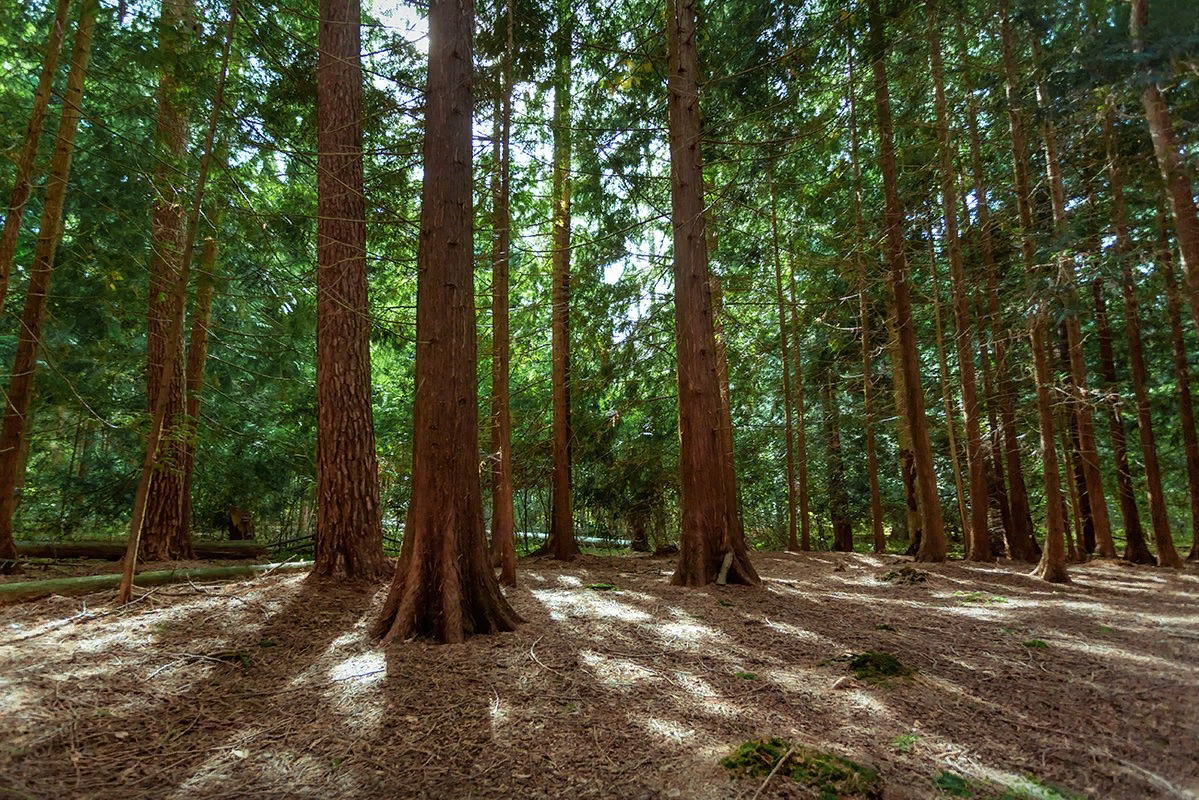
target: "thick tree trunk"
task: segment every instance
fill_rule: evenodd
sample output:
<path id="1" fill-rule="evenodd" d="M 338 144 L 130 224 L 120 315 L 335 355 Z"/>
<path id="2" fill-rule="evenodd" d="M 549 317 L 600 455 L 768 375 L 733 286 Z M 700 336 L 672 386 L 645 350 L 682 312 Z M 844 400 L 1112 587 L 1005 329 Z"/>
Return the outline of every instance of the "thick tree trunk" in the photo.
<path id="1" fill-rule="evenodd" d="M 56 250 L 62 235 L 62 219 L 78 124 L 81 116 L 81 102 L 98 8 L 98 0 L 82 0 L 71 62 L 55 148 L 52 157 L 34 257 L 9 388 L 3 423 L 0 427 L 0 561 L 17 557 L 13 537 L 13 517 L 16 505 L 16 487 L 23 477 L 27 422 L 32 394 L 33 382 Z"/>
<path id="2" fill-rule="evenodd" d="M 34 166 L 46 117 L 68 19 L 70 0 L 57 0 L 54 17 L 47 40 L 42 70 L 34 98 L 22 151 L 18 161 L 3 231 L 0 235 L 0 312 L 3 308 L 25 207 L 30 195 Z"/>
<path id="3" fill-rule="evenodd" d="M 856 107 L 856 83 L 854 75 L 854 50 L 852 45 L 849 52 L 849 78 L 847 91 L 850 109 L 851 163 L 853 174 L 853 199 L 855 242 L 853 250 L 858 285 L 860 330 L 862 349 L 864 412 L 864 428 L 866 444 L 867 472 L 871 495 L 871 515 L 873 552 L 878 553 L 886 552 L 886 541 L 883 524 L 883 514 L 877 464 L 877 452 L 874 424 L 872 351 L 866 260 L 861 250 L 865 245 L 865 228 L 862 215 L 862 192 Z"/>
<path id="4" fill-rule="evenodd" d="M 725 447 L 724 428 L 732 426 L 722 402 L 706 246 L 699 121 L 698 72 L 694 0 L 667 0 L 668 98 L 669 137 L 672 171 L 672 205 L 679 411 L 681 491 L 681 542 L 679 562 L 672 583 L 698 587 L 715 581 L 756 584 L 760 580 L 749 559 L 735 508 L 729 501 L 736 496 L 735 486 L 727 485 L 733 477 L 732 454 Z"/>
<path id="5" fill-rule="evenodd" d="M 514 482 L 511 446 L 509 300 L 510 238 L 510 146 L 512 95 L 513 23 L 512 0 L 507 3 L 507 46 L 504 57 L 503 82 L 496 110 L 495 172 L 493 176 L 492 255 L 492 391 L 491 448 L 495 459 L 492 476 L 491 559 L 501 570 L 500 581 L 507 586 L 516 586 L 516 564 L 514 542 Z"/>
<path id="6" fill-rule="evenodd" d="M 444 642 L 462 642 L 467 635 L 513 630 L 521 620 L 504 597 L 488 558 L 478 464 L 476 334 L 472 220 L 472 38 L 474 11 L 471 0 L 434 0 L 429 7 L 429 57 L 423 190 L 418 261 L 418 291 L 413 450 L 413 485 L 402 551 L 383 611 L 373 631 L 386 642 L 418 635 Z"/>
<path id="7" fill-rule="evenodd" d="M 799 334 L 798 309 L 796 294 L 796 279 L 794 257 L 788 260 L 789 276 L 790 312 L 792 355 L 795 419 L 795 455 L 797 463 L 799 524 L 800 530 L 800 551 L 810 551 L 810 519 L 806 443 L 805 402 L 801 342 Z"/>
<path id="8" fill-rule="evenodd" d="M 966 280 L 958 231 L 953 144 L 951 140 L 942 66 L 938 8 L 934 5 L 928 12 L 928 37 L 935 96 L 946 248 L 948 253 L 955 325 L 954 334 L 966 430 L 966 451 L 969 476 L 970 515 L 968 522 L 963 511 L 963 527 L 967 556 L 972 561 L 993 562 L 988 533 L 987 485 L 972 347 L 973 335 L 966 292 Z"/>
<path id="9" fill-rule="evenodd" d="M 366 229 L 363 184 L 360 0 L 320 0 L 320 58 L 317 69 L 318 179 L 318 223 L 317 484 L 318 509 L 314 574 L 368 581 L 380 580 L 386 574 L 387 562 L 383 552 L 378 470 L 370 385 L 370 323 L 365 260 Z"/>
<path id="10" fill-rule="evenodd" d="M 204 239 L 189 345 L 187 350 L 186 375 L 186 431 L 183 467 L 183 478 L 184 482 L 182 519 L 189 532 L 189 543 L 192 511 L 192 492 L 196 447 L 195 442 L 199 421 L 209 337 L 209 329 L 213 300 L 216 263 L 216 242 L 211 236 Z M 191 549 L 196 550 L 194 542 Z"/>
<path id="11" fill-rule="evenodd" d="M 1051 380 L 1045 333 L 1047 313 L 1043 306 L 1035 315 L 1032 322 L 1031 335 L 1036 380 L 1037 400 L 1044 467 L 1044 479 L 1047 508 L 1047 531 L 1045 545 L 1039 565 L 1033 574 L 1049 582 L 1065 583 L 1070 581 L 1067 573 L 1065 540 L 1066 530 L 1065 509 L 1061 489 L 1054 431 L 1053 413 L 1050 395 Z"/>
<path id="12" fill-rule="evenodd" d="M 837 381 L 835 361 L 828 368 L 825 378 L 822 395 L 826 445 L 827 483 L 829 514 L 833 532 L 833 551 L 850 552 L 854 550 L 852 525 L 848 511 L 848 500 L 845 487 L 844 463 L 840 435 L 839 407 L 836 400 L 835 385 Z"/>
<path id="13" fill-rule="evenodd" d="M 1183 336 L 1180 292 L 1174 275 L 1171 252 L 1167 235 L 1164 204 L 1158 210 L 1157 263 L 1166 283 L 1167 305 L 1174 362 L 1175 380 L 1179 397 L 1180 417 L 1184 447 L 1192 530 L 1192 545 L 1186 560 L 1199 560 L 1199 436 L 1196 431 L 1196 422 L 1189 380 L 1189 359 Z"/>
<path id="14" fill-rule="evenodd" d="M 174 290 L 183 260 L 187 216 L 186 193 L 180 177 L 187 174 L 185 163 L 188 150 L 188 115 L 184 59 L 191 45 L 194 6 L 190 0 L 163 0 L 159 24 L 158 54 L 164 65 L 158 85 L 158 114 L 155 137 L 156 151 L 150 249 L 150 294 L 148 306 L 148 407 L 153 414 L 160 394 L 165 395 L 166 407 L 162 435 L 163 447 L 156 458 L 139 545 L 138 559 L 146 562 L 190 558 L 191 554 L 190 535 L 183 517 L 184 473 L 186 428 L 184 394 L 185 369 L 182 337 L 169 344 L 169 331 L 184 315 L 183 302 Z M 168 359 L 173 363 L 169 371 L 164 367 Z"/>
<path id="15" fill-rule="evenodd" d="M 552 197 L 553 214 L 552 229 L 552 385 L 553 407 L 552 443 L 552 509 L 547 549 L 558 560 L 571 560 L 579 551 L 573 527 L 572 494 L 570 364 L 570 341 L 569 326 L 571 269 L 571 162 L 572 150 L 571 121 L 573 16 L 568 2 L 558 1 L 559 30 L 555 40 L 555 66 L 553 145 L 554 155 Z"/>
<path id="16" fill-rule="evenodd" d="M 903 230 L 903 215 L 898 186 L 898 170 L 894 151 L 890 105 L 885 61 L 887 49 L 879 0 L 869 0 L 870 33 L 879 137 L 879 161 L 884 183 L 885 219 L 902 370 L 904 375 L 906 409 L 912 438 L 917 489 L 919 493 L 922 522 L 922 539 L 917 557 L 921 561 L 943 561 L 946 557 L 946 540 L 931 446 L 929 441 L 918 355 L 911 312 Z"/>
<path id="17" fill-rule="evenodd" d="M 785 298 L 783 292 L 781 255 L 778 228 L 777 200 L 772 171 L 770 184 L 771 198 L 771 225 L 775 278 L 779 317 L 780 356 L 782 365 L 782 384 L 786 441 L 785 445 L 788 509 L 788 527 L 787 550 L 799 551 L 797 489 L 795 471 L 794 441 L 790 368 L 790 349 Z"/>

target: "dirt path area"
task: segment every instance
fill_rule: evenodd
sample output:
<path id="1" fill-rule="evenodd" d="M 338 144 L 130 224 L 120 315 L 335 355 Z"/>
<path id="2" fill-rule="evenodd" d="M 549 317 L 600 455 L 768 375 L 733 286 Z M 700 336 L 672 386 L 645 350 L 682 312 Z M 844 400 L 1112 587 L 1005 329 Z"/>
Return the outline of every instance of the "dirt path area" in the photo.
<path id="1" fill-rule="evenodd" d="M 366 637 L 383 592 L 357 592 L 292 575 L 219 585 L 174 585 L 143 593 L 131 607 L 115 609 L 112 594 L 57 599 L 0 609 L 0 797 L 119 797 L 736 798 L 820 797 L 785 774 L 733 777 L 719 761 L 746 740 L 773 737 L 843 756 L 878 772 L 873 797 L 1194 797 L 1199 790 L 1199 575 L 1100 563 L 1074 569 L 1070 587 L 1049 586 L 1011 566 L 937 565 L 882 582 L 900 559 L 886 556 L 758 553 L 763 587 L 670 587 L 671 560 L 586 556 L 570 565 L 526 559 L 510 598 L 527 622 L 516 632 L 444 647 L 414 640 L 381 651 Z M 883 650 L 916 672 L 876 683 L 852 677 L 846 657 Z"/>

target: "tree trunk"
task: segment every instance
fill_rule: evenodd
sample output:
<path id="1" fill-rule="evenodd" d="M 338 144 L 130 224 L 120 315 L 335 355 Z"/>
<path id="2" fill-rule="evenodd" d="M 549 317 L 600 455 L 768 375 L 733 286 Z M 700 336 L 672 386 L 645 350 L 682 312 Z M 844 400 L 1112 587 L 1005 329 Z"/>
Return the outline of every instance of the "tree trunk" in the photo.
<path id="1" fill-rule="evenodd" d="M 62 219 L 77 129 L 81 114 L 81 102 L 98 8 L 98 0 L 82 0 L 71 63 L 55 147 L 52 157 L 34 257 L 7 398 L 7 404 L 0 432 L 0 560 L 11 560 L 17 556 L 13 538 L 13 516 L 16 505 L 16 486 L 23 476 L 26 445 L 26 423 L 32 396 L 33 382 L 56 250 L 62 235 Z"/>
<path id="2" fill-rule="evenodd" d="M 950 384 L 949 368 L 945 349 L 939 287 L 939 279 L 936 268 L 936 257 L 932 229 L 928 233 L 930 266 L 933 282 L 934 325 L 935 329 L 941 393 L 945 416 L 951 468 L 953 472 L 960 527 L 963 533 L 963 540 L 968 559 L 973 540 L 970 529 L 971 519 L 967 509 L 957 444 L 956 415 L 954 411 L 955 402 Z"/>
<path id="3" fill-rule="evenodd" d="M 853 250 L 858 284 L 860 331 L 862 343 L 863 391 L 864 399 L 864 429 L 866 442 L 867 474 L 870 486 L 873 551 L 880 554 L 886 551 L 882 504 L 877 465 L 877 451 L 874 426 L 872 349 L 868 294 L 868 275 L 862 249 L 865 245 L 865 228 L 862 216 L 862 190 L 856 108 L 856 82 L 854 76 L 854 50 L 851 44 L 849 52 L 849 76 L 847 93 L 850 107 L 851 163 L 853 174 L 853 196 L 855 243 Z"/>
<path id="4" fill-rule="evenodd" d="M 186 431 L 183 468 L 184 483 L 182 520 L 190 532 L 192 510 L 192 492 L 196 447 L 195 442 L 199 421 L 209 337 L 209 328 L 212 308 L 216 263 L 216 241 L 211 237 L 206 237 L 204 241 L 193 316 L 190 343 L 187 351 L 186 374 Z"/>
<path id="5" fill-rule="evenodd" d="M 361 42 L 359 0 L 320 0 L 320 58 L 317 69 L 318 154 L 318 233 L 317 483 L 318 511 L 314 574 L 366 581 L 378 580 L 386 575 L 387 561 L 383 553 L 377 455 L 373 425 L 370 380 L 370 325 L 365 258 L 366 227 L 363 188 Z"/>
<path id="6" fill-rule="evenodd" d="M 879 0 L 869 0 L 870 34 L 879 133 L 880 167 L 883 176 L 885 203 L 885 221 L 901 361 L 906 395 L 905 400 L 912 441 L 923 528 L 918 560 L 933 562 L 946 560 L 946 541 L 931 447 L 928 435 L 918 354 L 913 326 L 904 244 L 903 217 L 898 184 L 898 170 L 894 152 L 891 115 L 885 60 L 887 50 Z"/>
<path id="7" fill-rule="evenodd" d="M 1050 392 L 1051 380 L 1045 334 L 1047 313 L 1043 305 L 1036 313 L 1032 322 L 1031 335 L 1034 362 L 1044 473 L 1045 494 L 1047 505 L 1047 531 L 1045 545 L 1039 565 L 1033 574 L 1049 582 L 1060 583 L 1070 582 L 1066 569 L 1065 533 L 1066 529 L 1065 509 L 1060 484 Z"/>
<path id="8" fill-rule="evenodd" d="M 722 402 L 706 246 L 698 100 L 698 72 L 694 0 L 667 0 L 668 90 L 669 143 L 671 156 L 676 336 L 679 407 L 681 494 L 681 518 L 680 559 L 671 583 L 698 587 L 714 581 L 755 584 L 760 580 L 749 559 L 735 508 L 729 501 L 736 496 L 731 454 L 725 447 L 724 428 L 732 426 Z"/>
<path id="9" fill-rule="evenodd" d="M 934 83 L 946 248 L 948 252 L 955 324 L 954 333 L 966 431 L 966 450 L 970 492 L 970 515 L 968 524 L 963 518 L 963 527 L 967 556 L 972 561 L 990 562 L 994 560 L 989 543 L 987 485 L 972 346 L 973 334 L 966 292 L 966 280 L 958 231 L 953 142 L 951 140 L 941 58 L 939 11 L 935 4 L 928 12 L 928 35 L 931 67 Z"/>
<path id="10" fill-rule="evenodd" d="M 23 148 L 18 161 L 8 208 L 0 241 L 0 310 L 2 312 L 7 293 L 9 280 L 25 207 L 30 194 L 34 166 L 46 117 L 68 19 L 70 0 L 57 0 L 55 14 L 47 40 L 43 65 L 28 124 Z"/>
<path id="11" fill-rule="evenodd" d="M 917 490 L 915 463 L 907 404 L 906 382 L 901 364 L 899 337 L 893 309 L 894 304 L 892 298 L 888 318 L 888 349 L 891 365 L 896 424 L 896 437 L 902 482 L 905 495 L 905 531 L 909 546 L 905 554 L 916 555 L 922 540 L 922 529 L 919 494 Z"/>
<path id="12" fill-rule="evenodd" d="M 173 345 L 168 344 L 168 331 L 184 314 L 183 301 L 174 290 L 181 269 L 186 225 L 186 193 L 181 178 L 187 174 L 188 116 L 184 59 L 190 48 L 194 9 L 191 0 L 163 0 L 159 24 L 158 54 L 164 65 L 158 85 L 158 114 L 155 136 L 154 202 L 152 212 L 150 251 L 150 296 L 148 306 L 148 407 L 152 414 L 160 394 L 165 395 L 166 408 L 162 434 L 163 448 L 156 458 L 139 545 L 138 560 L 157 561 L 189 558 L 192 553 L 189 532 L 183 517 L 184 472 L 186 428 L 184 394 L 185 380 L 183 338 L 179 337 Z M 166 360 L 173 362 L 169 371 L 165 368 Z"/>
<path id="13" fill-rule="evenodd" d="M 840 436 L 839 408 L 835 396 L 836 362 L 829 365 L 825 378 L 822 395 L 826 444 L 827 482 L 829 514 L 833 530 L 833 551 L 850 552 L 854 551 L 852 524 L 849 517 L 845 485 L 844 464 Z"/>
<path id="14" fill-rule="evenodd" d="M 1096 279 L 1092 285 L 1095 307 L 1095 319 L 1098 332 L 1101 372 L 1104 382 L 1104 402 L 1112 438 L 1113 453 L 1117 463 L 1117 484 L 1126 540 L 1123 559 L 1140 564 L 1155 564 L 1156 560 L 1147 548 L 1136 502 L 1131 470 L 1128 460 L 1125 430 L 1120 408 L 1118 382 L 1111 332 L 1109 327 L 1102 279 Z M 1136 335 L 1139 347 L 1139 329 L 1134 316 L 1129 331 L 1132 350 L 1132 334 Z"/>
<path id="15" fill-rule="evenodd" d="M 1078 397 L 1074 390 L 1070 359 L 1070 344 L 1065 322 L 1062 322 L 1058 331 L 1056 351 L 1063 376 L 1061 392 L 1064 398 L 1062 403 L 1066 417 L 1065 426 L 1069 433 L 1071 447 L 1068 462 L 1072 471 L 1074 487 L 1078 497 L 1081 534 L 1080 547 L 1088 555 L 1096 551 L 1096 540 L 1094 519 L 1091 508 L 1090 491 L 1086 478 L 1082 454 L 1082 440 L 1078 412 Z"/>
<path id="16" fill-rule="evenodd" d="M 552 239 L 552 392 L 553 396 L 551 518 L 547 549 L 558 560 L 571 560 L 579 551 L 573 527 L 572 497 L 570 363 L 569 321 L 571 272 L 571 165 L 572 147 L 571 128 L 573 11 L 565 0 L 558 0 L 559 31 L 554 41 L 556 65 L 555 71 L 553 134 Z"/>
<path id="17" fill-rule="evenodd" d="M 1087 554 L 1083 546 L 1082 517 L 1079 495 L 1073 481 L 1070 467 L 1071 457 L 1071 448 L 1069 430 L 1069 421 L 1070 415 L 1067 410 L 1056 415 L 1063 460 L 1062 464 L 1069 501 L 1069 508 L 1072 512 L 1073 529 L 1068 519 L 1065 524 L 1064 533 L 1067 546 L 1067 557 L 1070 563 L 1084 563 L 1087 559 Z"/>
<path id="18" fill-rule="evenodd" d="M 798 310 L 794 256 L 788 260 L 789 274 L 790 313 L 794 379 L 795 434 L 796 438 L 795 453 L 798 477 L 798 499 L 800 538 L 800 551 L 810 551 L 810 521 L 806 442 L 804 389 L 801 342 L 799 334 Z"/>
<path id="19" fill-rule="evenodd" d="M 1175 231 L 1181 256 L 1186 289 L 1194 324 L 1199 331 L 1199 214 L 1196 207 L 1190 178 L 1183 161 L 1165 97 L 1146 68 L 1141 75 L 1144 86 L 1141 97 L 1157 162 L 1165 185 L 1175 223 Z M 1148 0 L 1131 0 L 1130 31 L 1134 52 L 1142 53 L 1144 28 L 1148 23 Z"/>
<path id="20" fill-rule="evenodd" d="M 778 228 L 777 201 L 772 168 L 770 185 L 771 199 L 771 225 L 773 256 L 779 317 L 780 354 L 782 366 L 782 384 L 786 441 L 785 445 L 788 509 L 788 551 L 799 551 L 797 490 L 795 470 L 794 442 L 790 369 L 790 351 L 787 324 L 786 304 L 783 291 L 781 258 Z"/>
<path id="21" fill-rule="evenodd" d="M 511 446 L 509 301 L 510 235 L 510 148 L 512 93 L 513 23 L 512 0 L 507 1 L 507 47 L 504 55 L 503 84 L 496 110 L 495 172 L 493 176 L 492 333 L 493 352 L 492 365 L 492 449 L 495 459 L 492 474 L 491 558 L 501 569 L 500 581 L 507 586 L 516 586 L 516 563 L 513 537 L 514 519 L 514 484 Z"/>
<path id="22" fill-rule="evenodd" d="M 1167 306 L 1174 359 L 1174 374 L 1179 397 L 1180 417 L 1184 447 L 1192 528 L 1192 545 L 1186 560 L 1199 560 L 1199 437 L 1196 432 L 1196 423 L 1189 381 L 1188 353 L 1184 341 L 1181 317 L 1181 300 L 1173 269 L 1171 252 L 1167 236 L 1164 203 L 1158 209 L 1157 264 L 1165 279 L 1167 298 Z"/>
<path id="23" fill-rule="evenodd" d="M 997 414 L 998 399 L 991 375 L 991 361 L 987 343 L 987 333 L 980 324 L 979 331 L 980 361 L 985 395 L 987 399 L 989 443 L 989 452 L 991 471 L 988 490 L 997 508 L 1001 525 L 1000 537 L 992 542 L 992 554 L 998 556 L 1006 554 L 1009 558 L 1013 558 L 1010 551 L 1012 541 L 1009 537 L 1009 533 L 1014 527 L 1008 493 L 1006 489 L 1003 462 L 1003 451 L 1002 432 L 998 423 Z M 980 308 L 977 316 L 981 320 L 985 317 Z"/>
<path id="24" fill-rule="evenodd" d="M 421 634 L 443 642 L 462 642 L 467 635 L 513 630 L 521 620 L 505 599 L 488 558 L 483 516 L 478 456 L 475 295 L 473 273 L 472 198 L 472 38 L 474 11 L 471 0 L 433 0 L 429 7 L 429 49 L 423 191 L 418 258 L 418 290 L 412 488 L 403 547 L 389 594 L 374 631 L 385 643 Z"/>

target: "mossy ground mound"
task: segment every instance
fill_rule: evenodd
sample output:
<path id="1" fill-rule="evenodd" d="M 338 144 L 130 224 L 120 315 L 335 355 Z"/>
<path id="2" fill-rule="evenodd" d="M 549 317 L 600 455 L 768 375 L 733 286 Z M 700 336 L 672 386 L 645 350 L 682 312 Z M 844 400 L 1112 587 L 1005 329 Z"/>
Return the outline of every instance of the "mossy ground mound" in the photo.
<path id="1" fill-rule="evenodd" d="M 929 573 L 907 566 L 905 566 L 897 570 L 891 570 L 879 575 L 878 580 L 885 582 L 899 584 L 907 584 L 911 585 L 924 583 L 928 581 Z"/>
<path id="2" fill-rule="evenodd" d="M 878 651 L 869 651 L 851 656 L 849 660 L 849 668 L 858 679 L 873 683 L 883 682 L 888 678 L 909 676 L 915 672 L 913 668 L 906 666 L 893 655 L 889 653 Z"/>
<path id="3" fill-rule="evenodd" d="M 801 746 L 793 746 L 781 739 L 747 741 L 721 761 L 722 766 L 734 773 L 752 777 L 765 777 L 777 768 L 777 774 L 785 774 L 795 781 L 816 791 L 823 800 L 835 800 L 839 798 L 881 798 L 882 785 L 877 771 L 840 756 Z"/>

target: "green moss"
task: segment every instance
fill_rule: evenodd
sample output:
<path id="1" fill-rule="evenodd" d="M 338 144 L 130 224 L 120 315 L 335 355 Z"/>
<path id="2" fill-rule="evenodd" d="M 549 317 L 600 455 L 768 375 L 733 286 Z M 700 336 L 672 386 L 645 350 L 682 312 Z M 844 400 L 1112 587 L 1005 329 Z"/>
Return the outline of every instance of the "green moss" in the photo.
<path id="1" fill-rule="evenodd" d="M 586 589 L 594 591 L 614 591 L 619 589 L 616 585 L 609 583 L 594 583 L 586 586 Z"/>
<path id="2" fill-rule="evenodd" d="M 883 582 L 913 585 L 927 582 L 929 577 L 929 573 L 915 569 L 909 566 L 905 566 L 897 570 L 888 571 L 879 575 L 877 579 Z"/>
<path id="3" fill-rule="evenodd" d="M 752 672 L 740 671 L 734 674 L 736 677 L 745 680 L 755 680 L 757 676 Z"/>
<path id="4" fill-rule="evenodd" d="M 944 771 L 930 779 L 932 784 L 946 794 L 957 797 L 973 797 L 974 792 L 969 782 L 965 778 L 950 772 Z"/>
<path id="5" fill-rule="evenodd" d="M 791 747 L 787 742 L 777 738 L 766 740 L 756 740 L 744 743 L 721 761 L 722 766 L 735 773 L 752 777 L 765 777 L 778 766 L 778 772 L 788 774 L 795 781 L 818 792 L 820 797 L 830 799 L 854 797 L 880 798 L 882 786 L 877 771 L 840 756 L 800 746 Z M 779 765 L 781 759 L 786 759 L 786 763 Z"/>
<path id="6" fill-rule="evenodd" d="M 876 630 L 889 631 L 895 631 L 895 628 L 886 623 L 882 623 L 875 626 Z"/>
<path id="7" fill-rule="evenodd" d="M 1001 797 L 1001 800 L 1086 800 L 1086 796 L 1073 793 L 1043 781 L 1032 775 L 1028 775 L 1009 785 Z"/>
<path id="8" fill-rule="evenodd" d="M 849 668 L 858 679 L 873 683 L 882 682 L 891 677 L 905 677 L 915 673 L 914 669 L 903 664 L 893 654 L 877 651 L 868 651 L 852 656 L 849 660 Z"/>
<path id="9" fill-rule="evenodd" d="M 899 752 L 910 752 L 916 743 L 917 744 L 921 738 L 919 734 L 910 732 L 901 735 L 895 738 L 892 743 L 892 748 Z"/>
<path id="10" fill-rule="evenodd" d="M 1045 641 L 1037 639 L 1033 639 L 1022 642 L 1022 646 L 1026 648 L 1048 648 L 1049 646 Z"/>

